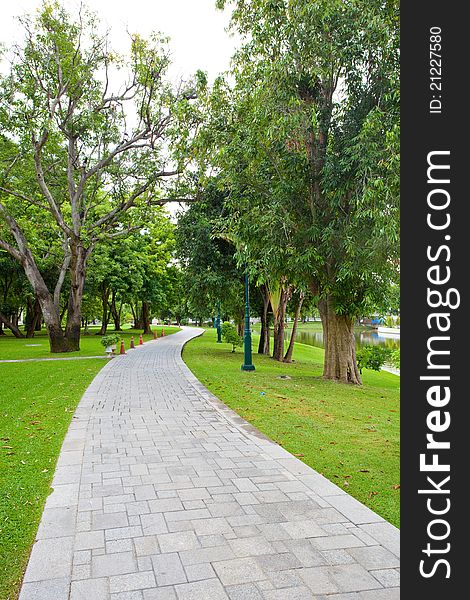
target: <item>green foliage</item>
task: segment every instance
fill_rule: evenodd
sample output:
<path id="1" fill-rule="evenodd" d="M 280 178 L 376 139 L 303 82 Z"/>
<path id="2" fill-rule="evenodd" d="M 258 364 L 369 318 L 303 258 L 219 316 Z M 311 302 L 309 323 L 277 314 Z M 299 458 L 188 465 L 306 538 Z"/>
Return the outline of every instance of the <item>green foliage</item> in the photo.
<path id="1" fill-rule="evenodd" d="M 36 14 L 21 18 L 24 38 L 10 50 L 11 68 L 0 80 L 0 246 L 24 266 L 30 283 L 41 304 L 51 332 L 61 330 L 60 313 L 66 314 L 65 338 L 78 327 L 86 268 L 102 245 L 103 270 L 113 264 L 112 275 L 103 275 L 97 265 L 95 281 L 112 290 L 113 313 L 117 312 L 116 295 L 122 308 L 122 298 L 140 289 L 139 302 L 164 304 L 163 273 L 170 259 L 162 266 L 162 248 L 168 249 L 166 232 L 159 240 L 155 221 L 162 205 L 178 196 L 186 175 L 184 168 L 193 135 L 194 116 L 192 106 L 196 82 L 188 81 L 175 86 L 168 80 L 169 55 L 168 40 L 159 34 L 151 34 L 147 40 L 138 35 L 131 36 L 129 54 L 120 57 L 111 49 L 108 33 L 103 30 L 97 16 L 82 6 L 74 14 L 57 2 L 44 1 Z M 137 266 L 120 251 L 117 240 L 137 231 L 149 247 L 144 264 Z M 94 285 L 88 285 L 86 292 L 89 297 Z"/>
<path id="2" fill-rule="evenodd" d="M 400 350 L 399 348 L 391 352 L 389 360 L 392 366 L 398 369 L 400 369 Z"/>
<path id="3" fill-rule="evenodd" d="M 364 368 L 380 371 L 382 366 L 388 361 L 391 355 L 391 349 L 377 345 L 366 345 L 356 350 L 356 356 L 357 364 L 361 374 Z"/>
<path id="4" fill-rule="evenodd" d="M 220 189 L 220 182 L 217 177 L 207 181 L 199 200 L 189 206 L 188 210 L 179 215 L 176 233 L 176 252 L 183 269 L 183 278 L 187 294 L 189 311 L 194 317 L 201 318 L 212 317 L 220 300 L 222 312 L 236 318 L 243 313 L 243 273 L 237 266 L 235 258 L 236 247 L 232 239 L 226 236 L 223 225 L 228 215 L 227 193 Z"/>
<path id="5" fill-rule="evenodd" d="M 101 337 L 100 342 L 104 347 L 110 347 L 115 344 L 118 344 L 121 338 L 122 337 L 116 334 L 110 334 L 105 336 Z"/>
<path id="6" fill-rule="evenodd" d="M 238 335 L 237 330 L 235 326 L 229 322 L 224 322 L 221 327 L 221 332 L 223 340 L 227 343 L 232 345 L 232 353 L 234 353 L 236 348 L 242 346 L 244 340 Z"/>
<path id="7" fill-rule="evenodd" d="M 236 56 L 231 74 L 234 84 L 220 78 L 207 95 L 204 107 L 207 125 L 201 133 L 201 160 L 210 162 L 220 170 L 223 183 L 229 194 L 230 213 L 225 226 L 235 232 L 240 246 L 247 245 L 250 264 L 256 263 L 256 269 L 301 278 L 314 292 L 317 300 L 329 298 L 336 313 L 356 317 L 386 305 L 391 282 L 398 278 L 399 186 L 398 2 L 386 3 L 350 0 L 273 2 L 265 0 L 221 2 L 219 6 L 233 5 L 232 25 L 246 41 Z"/>

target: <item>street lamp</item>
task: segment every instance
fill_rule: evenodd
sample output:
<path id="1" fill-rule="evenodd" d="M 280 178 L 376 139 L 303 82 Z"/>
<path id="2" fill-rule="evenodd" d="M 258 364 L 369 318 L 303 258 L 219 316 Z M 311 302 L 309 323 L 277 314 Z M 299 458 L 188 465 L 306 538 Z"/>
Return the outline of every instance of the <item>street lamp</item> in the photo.
<path id="1" fill-rule="evenodd" d="M 217 343 L 222 343 L 221 334 L 221 323 L 220 304 L 220 299 L 218 302 L 218 312 L 216 321 L 217 335 Z"/>
<path id="2" fill-rule="evenodd" d="M 250 326 L 249 296 L 249 284 L 247 263 L 245 261 L 245 317 L 244 340 L 244 362 L 241 367 L 241 370 L 246 371 L 254 371 L 255 367 L 252 362 L 252 342 Z"/>

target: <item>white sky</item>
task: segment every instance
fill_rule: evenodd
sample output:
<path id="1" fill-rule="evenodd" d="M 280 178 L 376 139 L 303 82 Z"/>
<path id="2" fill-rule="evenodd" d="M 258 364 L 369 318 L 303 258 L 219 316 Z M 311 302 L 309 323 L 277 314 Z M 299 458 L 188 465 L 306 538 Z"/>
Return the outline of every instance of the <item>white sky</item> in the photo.
<path id="1" fill-rule="evenodd" d="M 215 9 L 215 0 L 85 0 L 84 4 L 97 13 L 104 24 L 111 29 L 111 38 L 114 49 L 119 52 L 125 52 L 130 44 L 126 32 L 139 33 L 145 37 L 152 31 L 158 31 L 171 38 L 170 43 L 173 61 L 170 73 L 172 79 L 187 78 L 200 69 L 207 72 L 211 81 L 219 73 L 227 69 L 235 48 L 238 41 L 225 31 L 229 21 L 230 11 L 221 12 Z M 27 13 L 34 13 L 41 4 L 41 0 L 0 0 L 0 40 L 7 48 L 22 39 L 21 29 L 15 17 Z M 78 0 L 63 0 L 63 4 L 75 12 L 79 5 Z"/>

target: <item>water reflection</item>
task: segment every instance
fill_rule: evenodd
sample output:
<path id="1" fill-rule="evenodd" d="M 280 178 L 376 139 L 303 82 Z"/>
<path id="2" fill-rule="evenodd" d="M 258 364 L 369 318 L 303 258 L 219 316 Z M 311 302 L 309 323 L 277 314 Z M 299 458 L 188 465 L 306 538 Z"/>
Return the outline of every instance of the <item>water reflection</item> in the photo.
<path id="1" fill-rule="evenodd" d="M 392 350 L 400 348 L 400 336 L 383 335 L 374 330 L 355 330 L 356 346 L 358 347 L 368 345 L 380 345 L 392 349 Z M 296 335 L 296 341 L 309 345 L 323 348 L 323 332 L 319 331 L 299 330 Z M 286 329 L 286 338 L 290 340 L 291 331 Z"/>

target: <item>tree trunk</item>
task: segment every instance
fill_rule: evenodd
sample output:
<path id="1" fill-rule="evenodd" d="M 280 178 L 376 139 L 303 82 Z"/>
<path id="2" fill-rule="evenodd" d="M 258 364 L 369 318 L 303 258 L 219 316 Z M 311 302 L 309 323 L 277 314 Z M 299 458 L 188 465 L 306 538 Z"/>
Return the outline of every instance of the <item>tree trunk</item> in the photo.
<path id="1" fill-rule="evenodd" d="M 9 318 L 0 311 L 0 320 L 4 325 L 10 329 L 16 338 L 24 338 L 24 334 L 19 330 L 18 326 L 13 323 Z"/>
<path id="2" fill-rule="evenodd" d="M 297 331 L 298 323 L 300 317 L 302 306 L 304 298 L 304 294 L 301 292 L 299 296 L 299 302 L 297 307 L 295 316 L 288 348 L 286 353 L 284 357 L 284 362 L 288 363 L 292 362 L 292 356 L 295 343 L 296 331 Z"/>
<path id="3" fill-rule="evenodd" d="M 290 290 L 286 290 L 282 287 L 280 294 L 279 304 L 276 311 L 274 311 L 274 330 L 273 353 L 272 357 L 276 360 L 283 362 L 284 352 L 285 326 L 285 317 L 287 304 L 290 294 Z"/>
<path id="4" fill-rule="evenodd" d="M 268 313 L 270 305 L 269 296 L 265 285 L 261 285 L 260 290 L 263 300 L 263 310 L 261 316 L 261 326 L 260 339 L 258 349 L 259 354 L 270 355 L 270 334 L 268 317 Z"/>
<path id="5" fill-rule="evenodd" d="M 65 336 L 68 343 L 68 351 L 78 351 L 80 347 L 81 321 L 81 307 L 85 282 L 86 270 L 87 250 L 80 244 L 71 247 L 70 276 L 70 291 L 67 312 L 67 319 L 65 331 Z"/>
<path id="6" fill-rule="evenodd" d="M 102 336 L 106 335 L 109 319 L 109 310 L 108 312 L 109 296 L 110 290 L 105 284 L 101 284 L 101 291 L 102 311 L 101 328 L 97 334 Z"/>
<path id="7" fill-rule="evenodd" d="M 121 318 L 120 313 L 117 308 L 116 305 L 116 292 L 113 290 L 111 294 L 111 298 L 110 309 L 114 323 L 114 327 L 115 331 L 122 331 L 120 322 Z"/>
<path id="8" fill-rule="evenodd" d="M 27 308 L 25 321 L 26 329 L 26 338 L 33 338 L 36 331 L 38 331 L 38 325 L 40 330 L 41 326 L 42 314 L 40 304 L 36 297 L 33 302 L 32 298 L 28 298 L 27 303 Z"/>
<path id="9" fill-rule="evenodd" d="M 357 366 L 356 357 L 356 348 L 353 328 L 354 320 L 348 316 L 336 314 L 331 298 L 320 301 L 318 306 L 323 326 L 323 335 L 325 351 L 323 378 L 338 381 L 344 383 L 362 384 L 361 377 Z"/>
<path id="10" fill-rule="evenodd" d="M 54 353 L 68 352 L 69 348 L 68 343 L 61 325 L 61 321 L 58 307 L 54 303 L 51 295 L 47 289 L 43 289 L 40 287 L 36 290 L 37 298 L 40 304 L 49 339 L 50 351 Z"/>
<path id="11" fill-rule="evenodd" d="M 139 311 L 139 307 L 137 303 L 136 303 L 135 307 L 131 302 L 131 309 L 133 316 L 134 323 L 133 324 L 133 329 L 142 329 L 143 327 L 143 323 L 141 311 Z"/>
<path id="12" fill-rule="evenodd" d="M 4 336 L 6 335 L 3 329 L 3 321 L 0 320 L 0 336 Z"/>
<path id="13" fill-rule="evenodd" d="M 4 216 L 17 243 L 18 249 L 7 250 L 22 264 L 28 280 L 40 305 L 49 338 L 51 352 L 67 352 L 79 349 L 80 325 L 80 312 L 85 276 L 85 268 L 88 251 L 75 240 L 70 248 L 71 254 L 70 268 L 71 286 L 68 309 L 66 331 L 62 327 L 58 303 L 54 302 L 54 296 L 50 292 L 37 265 L 22 231 L 14 219 L 7 212 Z"/>
<path id="14" fill-rule="evenodd" d="M 150 310 L 149 303 L 143 300 L 142 305 L 142 322 L 143 334 L 151 334 L 150 321 L 149 314 Z"/>

